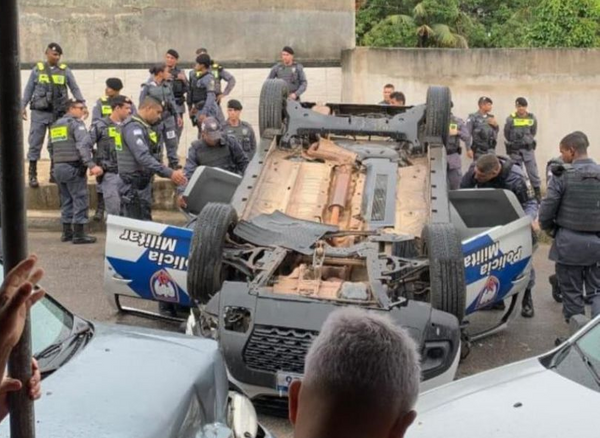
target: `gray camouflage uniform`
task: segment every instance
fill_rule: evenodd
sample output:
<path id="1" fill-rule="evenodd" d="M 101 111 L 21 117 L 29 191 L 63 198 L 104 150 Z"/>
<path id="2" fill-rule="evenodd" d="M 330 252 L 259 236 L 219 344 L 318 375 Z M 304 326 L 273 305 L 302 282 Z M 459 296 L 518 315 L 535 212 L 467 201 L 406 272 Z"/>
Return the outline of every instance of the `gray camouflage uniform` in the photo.
<path id="1" fill-rule="evenodd" d="M 516 112 L 510 115 L 506 120 L 504 131 L 506 151 L 512 160 L 520 164 L 524 164 L 526 170 L 532 186 L 538 192 L 541 186 L 541 181 L 535 156 L 536 142 L 535 137 L 537 132 L 538 124 L 537 120 L 533 114 L 529 113 L 524 117 L 519 117 Z"/>
<path id="2" fill-rule="evenodd" d="M 201 125 L 197 119 L 202 115 L 209 117 L 215 117 L 222 127 L 225 122 L 223 115 L 216 101 L 216 82 L 214 77 L 209 71 L 201 75 L 194 71 L 190 71 L 190 90 L 187 95 L 188 108 L 190 110 L 195 107 L 198 111 L 196 115 L 192 117 L 192 122 L 197 125 L 199 130 Z"/>
<path id="3" fill-rule="evenodd" d="M 240 121 L 238 126 L 232 126 L 228 120 L 224 127 L 225 134 L 235 137 L 250 161 L 255 154 L 257 145 L 255 133 L 252 127 L 248 122 Z"/>
<path id="4" fill-rule="evenodd" d="M 485 115 L 478 111 L 472 114 L 470 114 L 466 122 L 468 131 L 472 141 L 467 145 L 473 152 L 474 157 L 473 158 L 475 162 L 480 156 L 490 153 L 494 155 L 497 142 L 497 137 L 499 129 L 497 126 L 492 126 L 488 123 L 487 119 L 494 116 L 491 114 L 485 114 Z"/>
<path id="5" fill-rule="evenodd" d="M 287 66 L 280 62 L 274 66 L 272 68 L 267 79 L 283 79 L 288 85 L 289 94 L 295 93 L 299 101 L 301 95 L 307 90 L 307 79 L 302 65 L 295 62 L 293 62 L 291 66 Z"/>
<path id="6" fill-rule="evenodd" d="M 471 138 L 465 123 L 461 118 L 451 115 L 450 130 L 457 130 L 459 134 L 448 137 L 448 143 L 446 147 L 447 153 L 447 178 L 450 191 L 459 189 L 462 177 L 462 162 L 461 157 L 462 149 L 460 145 L 461 139 L 465 144 L 469 144 Z"/>

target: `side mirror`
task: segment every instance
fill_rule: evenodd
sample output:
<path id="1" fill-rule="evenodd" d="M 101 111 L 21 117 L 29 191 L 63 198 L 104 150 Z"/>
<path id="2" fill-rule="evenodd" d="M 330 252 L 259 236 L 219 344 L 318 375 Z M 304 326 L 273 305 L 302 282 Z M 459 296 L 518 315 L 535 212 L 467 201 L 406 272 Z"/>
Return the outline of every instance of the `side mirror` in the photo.
<path id="1" fill-rule="evenodd" d="M 229 427 L 233 432 L 233 438 L 256 438 L 258 431 L 258 421 L 256 411 L 250 400 L 246 396 L 230 390 L 228 397 L 227 412 L 227 423 Z"/>

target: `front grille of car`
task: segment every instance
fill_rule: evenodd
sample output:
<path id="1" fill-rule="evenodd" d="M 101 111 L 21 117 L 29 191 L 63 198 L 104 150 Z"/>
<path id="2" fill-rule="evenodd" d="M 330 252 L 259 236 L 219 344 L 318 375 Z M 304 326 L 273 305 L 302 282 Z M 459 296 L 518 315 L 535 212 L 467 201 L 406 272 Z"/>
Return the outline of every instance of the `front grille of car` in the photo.
<path id="1" fill-rule="evenodd" d="M 273 373 L 280 371 L 303 374 L 304 369 L 304 358 L 312 342 L 319 332 L 297 329 L 293 329 L 260 325 L 256 325 L 246 345 L 243 355 L 244 361 L 249 368 L 254 370 Z"/>

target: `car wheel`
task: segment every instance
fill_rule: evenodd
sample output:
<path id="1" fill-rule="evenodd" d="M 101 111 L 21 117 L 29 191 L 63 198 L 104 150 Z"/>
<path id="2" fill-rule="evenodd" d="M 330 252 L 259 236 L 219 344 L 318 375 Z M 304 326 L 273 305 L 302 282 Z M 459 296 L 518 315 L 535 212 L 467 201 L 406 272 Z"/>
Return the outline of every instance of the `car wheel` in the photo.
<path id="1" fill-rule="evenodd" d="M 428 88 L 426 101 L 425 122 L 425 137 L 434 137 L 441 138 L 446 146 L 449 132 L 451 107 L 451 93 L 449 87 L 432 86 Z"/>
<path id="2" fill-rule="evenodd" d="M 264 137 L 268 130 L 276 129 L 277 130 L 281 129 L 283 123 L 285 106 L 286 101 L 289 94 L 288 87 L 285 81 L 278 79 L 269 79 L 264 82 L 261 91 L 259 106 L 259 128 L 261 137 Z"/>
<path id="3" fill-rule="evenodd" d="M 208 203 L 201 211 L 194 226 L 194 230 L 190 249 L 187 285 L 189 295 L 200 304 L 206 304 L 214 294 L 219 291 L 224 280 L 223 255 L 225 242 L 227 235 L 237 223 L 237 213 L 231 205 L 218 203 Z"/>
<path id="4" fill-rule="evenodd" d="M 429 257 L 429 265 L 430 302 L 434 308 L 453 314 L 461 322 L 464 317 L 466 304 L 466 294 L 464 260 L 460 238 L 454 226 L 450 224 L 429 224 L 424 227 L 422 233 L 423 253 Z"/>

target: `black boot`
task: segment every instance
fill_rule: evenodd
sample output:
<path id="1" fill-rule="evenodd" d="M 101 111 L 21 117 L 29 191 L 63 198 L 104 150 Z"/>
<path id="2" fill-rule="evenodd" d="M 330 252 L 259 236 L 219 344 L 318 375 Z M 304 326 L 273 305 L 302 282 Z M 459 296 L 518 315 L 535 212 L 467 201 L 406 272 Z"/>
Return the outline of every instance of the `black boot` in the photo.
<path id="1" fill-rule="evenodd" d="M 102 193 L 97 193 L 98 198 L 98 202 L 96 211 L 92 219 L 96 222 L 100 222 L 104 220 L 105 206 L 104 198 Z"/>
<path id="2" fill-rule="evenodd" d="M 49 182 L 52 183 L 56 183 L 56 181 L 54 175 L 54 162 L 55 161 L 51 160 L 50 169 L 50 173 Z"/>
<path id="3" fill-rule="evenodd" d="M 69 224 L 63 223 L 63 232 L 61 236 L 61 242 L 65 242 L 72 241 L 73 239 L 73 229 L 71 224 Z"/>
<path id="4" fill-rule="evenodd" d="M 73 227 L 74 230 L 72 244 L 90 244 L 96 242 L 96 237 L 85 234 L 84 228 L 84 224 L 74 224 Z"/>
<path id="5" fill-rule="evenodd" d="M 534 316 L 534 310 L 532 298 L 532 294 L 531 289 L 530 290 L 529 288 L 525 290 L 524 295 L 522 301 L 522 306 L 521 315 L 526 318 L 530 318 Z"/>
<path id="6" fill-rule="evenodd" d="M 541 204 L 542 199 L 541 188 L 539 187 L 534 187 L 533 190 L 534 188 L 535 197 L 539 205 L 540 204 Z"/>
<path id="7" fill-rule="evenodd" d="M 37 177 L 37 162 L 38 161 L 33 160 L 29 161 L 29 186 L 33 188 L 37 188 L 39 187 L 39 183 Z"/>

